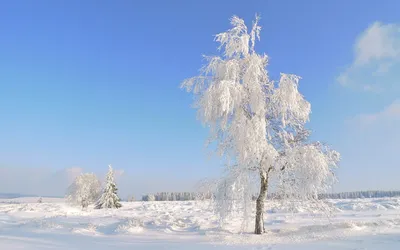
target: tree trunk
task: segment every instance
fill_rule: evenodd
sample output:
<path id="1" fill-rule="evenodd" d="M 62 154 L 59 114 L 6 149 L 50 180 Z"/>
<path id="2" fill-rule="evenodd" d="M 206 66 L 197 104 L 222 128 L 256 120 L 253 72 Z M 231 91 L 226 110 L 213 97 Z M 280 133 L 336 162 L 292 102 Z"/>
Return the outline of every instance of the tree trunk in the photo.
<path id="1" fill-rule="evenodd" d="M 260 173 L 261 184 L 260 187 L 260 192 L 256 202 L 256 211 L 255 230 L 255 234 L 261 234 L 265 232 L 264 223 L 263 212 L 264 214 L 264 203 L 266 198 L 268 183 L 268 177 L 267 173 Z"/>

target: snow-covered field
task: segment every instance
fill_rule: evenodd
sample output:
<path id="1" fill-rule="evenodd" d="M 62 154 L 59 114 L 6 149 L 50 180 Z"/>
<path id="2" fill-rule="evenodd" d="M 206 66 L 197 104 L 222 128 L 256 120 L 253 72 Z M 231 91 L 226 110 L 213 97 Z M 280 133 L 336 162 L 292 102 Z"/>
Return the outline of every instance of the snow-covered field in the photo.
<path id="1" fill-rule="evenodd" d="M 43 203 L 37 203 L 37 198 L 20 198 L 16 199 L 0 200 L 0 250 L 19 249 L 37 250 L 46 249 L 94 249 L 98 250 L 109 249 L 119 250 L 128 249 L 239 249 L 393 249 L 400 250 L 400 198 L 343 200 L 329 200 L 336 210 L 328 219 L 325 213 L 316 213 L 311 206 L 297 205 L 294 210 L 275 202 L 267 202 L 265 227 L 269 233 L 260 236 L 239 232 L 241 224 L 239 219 L 233 219 L 225 230 L 219 229 L 217 218 L 213 215 L 210 203 L 201 201 L 177 202 L 139 202 L 123 203 L 123 208 L 116 210 L 94 210 L 90 208 L 86 211 L 65 204 L 63 199 L 43 199 Z"/>

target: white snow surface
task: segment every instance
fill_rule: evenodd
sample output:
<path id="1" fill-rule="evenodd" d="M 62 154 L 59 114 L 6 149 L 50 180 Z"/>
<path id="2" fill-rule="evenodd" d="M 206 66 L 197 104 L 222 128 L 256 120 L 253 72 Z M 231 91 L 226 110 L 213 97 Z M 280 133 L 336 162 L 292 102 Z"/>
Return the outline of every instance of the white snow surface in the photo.
<path id="1" fill-rule="evenodd" d="M 37 203 L 37 198 L 20 198 L 16 199 L 0 199 L 0 250 L 19 249 L 37 250 L 42 249 L 94 249 L 98 250 L 111 249 L 117 250 L 132 249 L 192 249 L 196 250 L 209 249 L 261 249 L 366 249 L 400 249 L 400 198 L 363 199 L 347 200 L 328 200 L 336 211 L 327 217 L 326 213 L 315 211 L 311 205 L 286 206 L 274 201 L 266 202 L 265 225 L 267 233 L 263 235 L 253 235 L 250 227 L 247 233 L 241 232 L 241 219 L 232 219 L 225 229 L 220 229 L 217 217 L 213 213 L 211 204 L 206 201 L 133 202 L 122 202 L 123 207 L 119 209 L 106 209 L 96 210 L 90 207 L 85 211 L 65 203 L 63 199 L 43 198 L 43 203 Z"/>

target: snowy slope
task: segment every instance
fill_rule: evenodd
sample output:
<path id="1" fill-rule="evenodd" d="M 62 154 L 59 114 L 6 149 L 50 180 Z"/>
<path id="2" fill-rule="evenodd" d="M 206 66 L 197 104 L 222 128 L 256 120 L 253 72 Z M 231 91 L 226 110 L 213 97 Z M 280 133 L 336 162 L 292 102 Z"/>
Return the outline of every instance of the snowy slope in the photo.
<path id="1" fill-rule="evenodd" d="M 336 212 L 327 217 L 326 213 L 318 212 L 310 205 L 297 205 L 293 207 L 280 204 L 276 202 L 267 202 L 265 227 L 269 233 L 258 237 L 249 233 L 240 233 L 241 225 L 240 219 L 232 219 L 224 230 L 219 229 L 218 222 L 209 203 L 200 201 L 180 202 L 142 202 L 122 203 L 123 207 L 117 210 L 94 210 L 90 208 L 86 211 L 65 204 L 63 199 L 44 198 L 42 203 L 36 203 L 37 199 L 27 198 L 0 200 L 0 249 L 117 249 L 313 249 L 400 249 L 400 199 L 385 199 L 329 200 L 330 204 L 335 208 Z"/>

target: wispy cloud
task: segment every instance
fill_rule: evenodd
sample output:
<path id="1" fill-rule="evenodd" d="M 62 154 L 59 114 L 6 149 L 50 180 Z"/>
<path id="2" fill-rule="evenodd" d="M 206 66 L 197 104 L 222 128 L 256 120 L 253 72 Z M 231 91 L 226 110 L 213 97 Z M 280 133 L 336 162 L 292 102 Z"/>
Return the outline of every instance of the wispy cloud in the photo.
<path id="1" fill-rule="evenodd" d="M 396 121 L 400 121 L 400 99 L 398 99 L 393 102 L 382 110 L 376 113 L 362 114 L 355 116 L 351 121 L 352 124 L 362 127 L 368 127 L 377 124 L 381 125 L 387 123 L 395 122 Z"/>
<path id="2" fill-rule="evenodd" d="M 379 22 L 375 22 L 360 34 L 354 45 L 354 56 L 353 61 L 337 78 L 337 80 L 342 86 L 351 87 L 366 91 L 382 91 L 395 85 L 395 84 L 399 85 L 400 67 L 400 24 L 384 24 Z"/>

